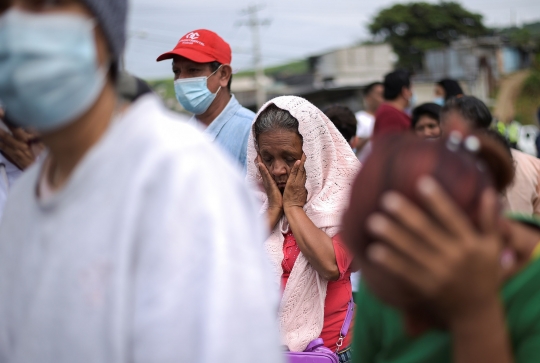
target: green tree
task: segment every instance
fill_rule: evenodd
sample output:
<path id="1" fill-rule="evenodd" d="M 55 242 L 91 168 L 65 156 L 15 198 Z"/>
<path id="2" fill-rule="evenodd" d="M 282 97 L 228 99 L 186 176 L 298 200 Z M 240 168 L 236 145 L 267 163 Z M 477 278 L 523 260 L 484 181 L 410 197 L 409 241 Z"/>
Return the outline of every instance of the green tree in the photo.
<path id="1" fill-rule="evenodd" d="M 532 23 L 524 24 L 520 27 L 513 27 L 500 29 L 496 29 L 495 33 L 507 38 L 511 45 L 519 48 L 525 51 L 537 52 L 540 51 L 540 22 L 534 22 Z"/>
<path id="2" fill-rule="evenodd" d="M 368 27 L 370 32 L 374 35 L 376 40 L 390 43 L 399 58 L 398 65 L 411 70 L 419 70 L 422 66 L 422 60 L 424 52 L 429 49 L 439 48 L 449 45 L 451 41 L 461 36 L 475 37 L 487 34 L 488 30 L 482 23 L 482 15 L 470 12 L 457 3 L 453 2 L 442 2 L 435 4 L 420 2 L 418 3 L 398 4 L 382 10 L 378 13 Z"/>

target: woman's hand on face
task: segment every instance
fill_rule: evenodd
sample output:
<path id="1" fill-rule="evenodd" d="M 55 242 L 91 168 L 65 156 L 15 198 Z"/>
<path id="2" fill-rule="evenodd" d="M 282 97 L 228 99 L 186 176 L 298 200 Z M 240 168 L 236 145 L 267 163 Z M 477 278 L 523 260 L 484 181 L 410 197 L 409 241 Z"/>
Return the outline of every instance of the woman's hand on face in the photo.
<path id="1" fill-rule="evenodd" d="M 307 178 L 305 168 L 306 155 L 303 153 L 301 160 L 297 160 L 292 168 L 283 193 L 283 201 L 284 211 L 288 208 L 295 207 L 303 208 L 307 201 L 308 192 L 305 186 Z"/>
<path id="2" fill-rule="evenodd" d="M 273 210 L 277 210 L 281 211 L 283 208 L 283 198 L 279 189 L 276 183 L 270 174 L 267 168 L 263 162 L 260 155 L 257 155 L 256 163 L 262 178 L 264 187 L 268 197 L 269 209 Z"/>
<path id="3" fill-rule="evenodd" d="M 382 214 L 374 214 L 368 221 L 368 228 L 373 235 L 385 243 L 374 243 L 368 250 L 368 258 L 405 281 L 418 291 L 429 302 L 433 303 L 440 317 L 450 324 L 470 318 L 483 309 L 497 303 L 500 280 L 500 255 L 502 248 L 502 241 L 497 229 L 498 218 L 496 193 L 492 190 L 486 190 L 482 196 L 480 211 L 480 230 L 474 229 L 469 220 L 433 179 L 425 177 L 419 182 L 419 191 L 427 213 L 397 193 L 390 192 L 382 198 L 382 208 L 392 219 Z"/>

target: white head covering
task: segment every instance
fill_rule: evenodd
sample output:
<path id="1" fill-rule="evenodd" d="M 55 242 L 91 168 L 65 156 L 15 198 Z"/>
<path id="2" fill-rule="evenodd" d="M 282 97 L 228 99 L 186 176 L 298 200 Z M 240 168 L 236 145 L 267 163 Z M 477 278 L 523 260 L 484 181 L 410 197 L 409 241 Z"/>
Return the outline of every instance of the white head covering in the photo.
<path id="1" fill-rule="evenodd" d="M 305 166 L 307 177 L 306 186 L 308 197 L 304 210 L 313 223 L 332 238 L 338 233 L 342 214 L 347 206 L 350 190 L 354 179 L 361 165 L 347 142 L 323 112 L 306 100 L 296 96 L 282 96 L 271 100 L 262 107 L 256 117 L 271 104 L 288 111 L 299 123 L 299 131 L 303 139 L 303 151 L 306 156 Z M 309 264 L 301 252 L 296 261 L 283 294 L 279 316 L 281 333 L 284 344 L 292 351 L 303 351 L 310 342 L 320 336 L 324 321 L 324 304 L 326 296 L 327 284 Z M 288 229 L 288 224 L 284 215 L 264 244 L 273 265 L 277 284 L 281 282 L 284 234 Z M 246 179 L 253 184 L 262 185 L 262 178 L 255 163 L 257 154 L 253 131 L 249 137 L 247 151 L 248 165 Z M 268 199 L 266 193 L 260 191 L 256 192 L 262 203 L 261 213 L 268 209 Z"/>

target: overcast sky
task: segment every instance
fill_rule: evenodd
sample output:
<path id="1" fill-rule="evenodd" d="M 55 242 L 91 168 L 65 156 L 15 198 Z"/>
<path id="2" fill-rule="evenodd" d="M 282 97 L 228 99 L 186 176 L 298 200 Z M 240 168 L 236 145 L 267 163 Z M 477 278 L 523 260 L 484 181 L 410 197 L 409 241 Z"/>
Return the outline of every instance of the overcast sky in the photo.
<path id="1" fill-rule="evenodd" d="M 242 15 L 241 10 L 255 2 L 247 0 L 131 0 L 131 6 L 128 27 L 128 41 L 125 59 L 127 69 L 138 76 L 148 79 L 168 78 L 172 76 L 170 61 L 154 62 L 158 55 L 173 48 L 181 36 L 194 29 L 207 28 L 220 34 L 233 48 L 233 58 L 232 65 L 234 70 L 243 70 L 252 68 L 251 44 L 251 34 L 248 28 L 234 25 L 246 17 Z M 262 52 L 265 65 L 274 65 L 320 53 L 370 38 L 366 26 L 374 15 L 381 9 L 395 3 L 408 1 L 382 0 L 375 1 L 355 0 L 266 0 L 264 9 L 259 12 L 260 17 L 270 19 L 272 24 L 261 29 Z M 465 8 L 483 15 L 487 26 L 507 26 L 514 21 L 518 23 L 540 20 L 540 0 L 470 0 L 467 2 L 459 1 Z"/>

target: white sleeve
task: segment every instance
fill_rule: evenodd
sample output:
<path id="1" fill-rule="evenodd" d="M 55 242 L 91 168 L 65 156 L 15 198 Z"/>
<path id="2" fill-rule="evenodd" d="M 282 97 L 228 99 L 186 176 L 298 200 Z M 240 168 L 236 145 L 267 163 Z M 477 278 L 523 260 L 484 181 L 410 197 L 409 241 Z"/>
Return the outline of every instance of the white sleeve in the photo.
<path id="1" fill-rule="evenodd" d="M 181 158 L 179 167 L 166 166 L 160 170 L 160 181 L 148 187 L 144 216 L 141 220 L 138 249 L 136 254 L 134 291 L 133 328 L 131 345 L 134 363 L 168 363 L 263 362 L 274 363 L 282 361 L 277 322 L 278 294 L 271 280 L 270 269 L 263 247 L 264 229 L 257 210 L 239 173 L 222 158 L 211 148 L 197 151 L 195 156 Z"/>
<path id="2" fill-rule="evenodd" d="M 372 133 L 373 133 L 374 117 L 370 115 L 363 111 L 359 111 L 361 112 L 356 113 L 357 125 L 357 131 L 356 136 L 360 138 L 364 138 L 365 139 L 371 137 Z"/>

